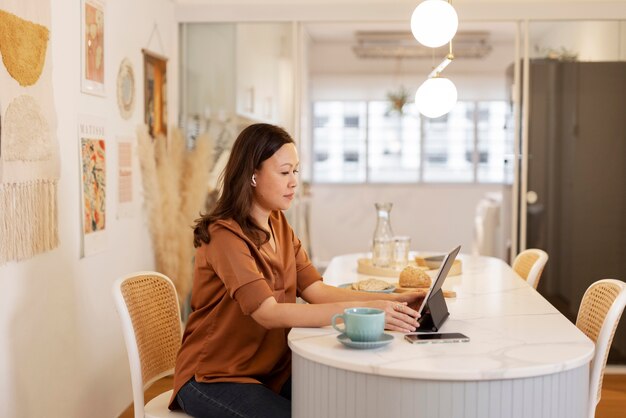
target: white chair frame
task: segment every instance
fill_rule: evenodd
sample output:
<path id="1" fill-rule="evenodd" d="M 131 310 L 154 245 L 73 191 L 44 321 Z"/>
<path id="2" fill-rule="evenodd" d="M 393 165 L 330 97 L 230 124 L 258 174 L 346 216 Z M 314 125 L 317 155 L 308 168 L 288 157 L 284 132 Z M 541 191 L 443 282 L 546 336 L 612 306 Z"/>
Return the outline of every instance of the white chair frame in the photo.
<path id="1" fill-rule="evenodd" d="M 525 277 L 521 276 L 534 288 L 537 289 L 541 275 L 549 257 L 545 251 L 533 248 L 525 250 L 517 255 L 512 265 L 513 270 L 520 275 L 520 267 L 526 257 L 533 255 L 537 256 L 537 258 Z"/>
<path id="2" fill-rule="evenodd" d="M 598 285 L 607 284 L 617 285 L 620 289 L 619 293 L 612 303 L 606 315 L 602 324 L 596 341 L 594 341 L 596 346 L 594 356 L 591 362 L 590 371 L 588 418 L 594 418 L 596 407 L 600 400 L 600 386 L 604 375 L 608 354 L 615 332 L 618 323 L 626 305 L 626 283 L 618 280 L 608 279 L 604 279 L 593 283 L 586 291 L 581 302 L 581 307 L 586 300 L 587 295 Z M 579 310 L 576 323 L 579 324 L 581 313 L 581 308 Z"/>
<path id="3" fill-rule="evenodd" d="M 140 356 L 135 331 L 128 308 L 122 292 L 122 284 L 128 280 L 147 275 L 157 277 L 167 282 L 176 295 L 175 287 L 169 278 L 161 273 L 150 271 L 141 271 L 127 275 L 116 280 L 113 285 L 113 295 L 116 308 L 120 318 L 129 361 L 133 396 L 134 418 L 181 418 L 190 416 L 180 411 L 172 411 L 168 410 L 169 401 L 172 395 L 172 390 L 162 393 L 145 404 L 144 391 L 156 381 L 174 373 L 174 368 L 166 370 L 151 379 L 144 386 L 143 381 Z M 181 327 L 180 333 L 182 337 L 182 323 L 179 323 Z M 178 309 L 178 316 L 180 319 L 180 309 Z"/>

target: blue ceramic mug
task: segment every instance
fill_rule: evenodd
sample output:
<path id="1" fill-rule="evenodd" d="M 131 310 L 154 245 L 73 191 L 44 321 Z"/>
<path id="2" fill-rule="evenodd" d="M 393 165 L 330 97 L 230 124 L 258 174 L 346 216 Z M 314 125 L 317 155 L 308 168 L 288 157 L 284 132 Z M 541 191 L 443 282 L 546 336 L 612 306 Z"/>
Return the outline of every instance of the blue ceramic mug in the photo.
<path id="1" fill-rule="evenodd" d="M 331 320 L 333 328 L 342 333 L 344 333 L 353 341 L 365 342 L 378 341 L 384 333 L 385 319 L 385 314 L 383 310 L 374 308 L 357 307 L 345 309 L 343 314 L 335 314 Z M 344 329 L 340 328 L 335 322 L 340 318 L 344 320 Z"/>

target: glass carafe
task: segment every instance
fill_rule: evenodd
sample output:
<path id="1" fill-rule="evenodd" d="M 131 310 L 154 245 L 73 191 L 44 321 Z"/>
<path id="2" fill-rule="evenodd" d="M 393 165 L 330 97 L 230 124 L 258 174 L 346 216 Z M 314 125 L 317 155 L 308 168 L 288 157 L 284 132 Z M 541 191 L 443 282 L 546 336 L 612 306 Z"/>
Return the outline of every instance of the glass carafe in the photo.
<path id="1" fill-rule="evenodd" d="M 390 212 L 392 208 L 392 203 L 387 202 L 385 203 L 375 203 L 377 214 L 377 220 L 376 227 L 373 238 L 372 255 L 372 262 L 375 267 L 389 267 L 392 265 L 393 245 L 393 234 L 390 221 Z"/>

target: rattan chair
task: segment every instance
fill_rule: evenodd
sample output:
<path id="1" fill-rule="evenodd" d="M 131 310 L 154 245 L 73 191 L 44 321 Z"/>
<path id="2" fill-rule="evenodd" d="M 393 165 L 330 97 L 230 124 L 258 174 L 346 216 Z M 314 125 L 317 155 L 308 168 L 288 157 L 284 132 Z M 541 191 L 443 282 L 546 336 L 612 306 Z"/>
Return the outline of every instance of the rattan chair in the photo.
<path id="1" fill-rule="evenodd" d="M 594 356 L 591 363 L 589 393 L 589 403 L 588 416 L 591 418 L 595 417 L 595 409 L 601 397 L 602 382 L 609 350 L 618 324 L 626 303 L 626 283 L 618 280 L 605 279 L 593 283 L 586 291 L 582 299 L 575 325 L 584 332 L 596 345 Z"/>
<path id="2" fill-rule="evenodd" d="M 512 265 L 513 270 L 529 283 L 533 288 L 537 288 L 543 270 L 548 260 L 548 255 L 545 251 L 538 249 L 527 249 L 520 253 L 515 259 Z"/>
<path id="3" fill-rule="evenodd" d="M 113 286 L 113 294 L 117 310 L 121 320 L 130 366 L 135 418 L 188 417 L 185 413 L 168 411 L 168 405 L 172 390 L 162 393 L 144 405 L 144 391 L 156 381 L 173 373 L 177 354 L 181 344 L 182 334 L 179 305 L 176 290 L 172 282 L 164 275 L 154 272 L 137 272 L 116 280 Z"/>

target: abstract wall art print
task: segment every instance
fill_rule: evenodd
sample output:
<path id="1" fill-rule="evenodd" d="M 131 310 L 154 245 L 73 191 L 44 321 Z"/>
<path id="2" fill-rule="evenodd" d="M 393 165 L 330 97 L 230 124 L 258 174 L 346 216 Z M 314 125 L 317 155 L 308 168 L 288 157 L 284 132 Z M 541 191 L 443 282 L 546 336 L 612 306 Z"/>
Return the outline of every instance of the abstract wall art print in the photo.
<path id="1" fill-rule="evenodd" d="M 79 121 L 79 139 L 80 153 L 82 224 L 82 256 L 85 257 L 104 250 L 106 246 L 106 223 L 107 219 L 106 200 L 106 147 L 104 122 L 100 119 L 88 116 L 80 116 Z"/>

